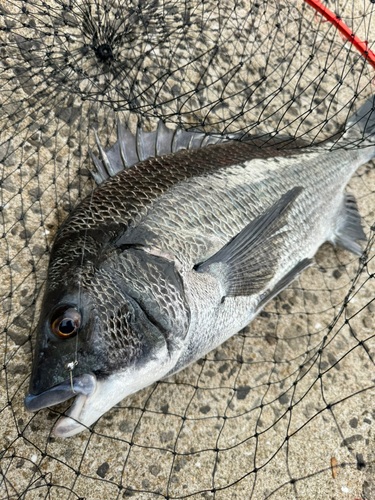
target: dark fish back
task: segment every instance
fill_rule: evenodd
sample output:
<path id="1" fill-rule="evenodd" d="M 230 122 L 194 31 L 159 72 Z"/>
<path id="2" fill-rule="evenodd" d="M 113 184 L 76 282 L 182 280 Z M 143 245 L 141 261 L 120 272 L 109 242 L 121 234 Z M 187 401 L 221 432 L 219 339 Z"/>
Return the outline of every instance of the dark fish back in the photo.
<path id="1" fill-rule="evenodd" d="M 97 231 L 99 227 L 107 228 L 110 223 L 112 228 L 118 226 L 118 232 L 122 235 L 127 228 L 136 226 L 152 207 L 155 200 L 175 184 L 196 176 L 201 176 L 232 165 L 240 164 L 255 158 L 264 159 L 275 156 L 290 156 L 298 154 L 299 150 L 277 150 L 273 147 L 267 148 L 261 148 L 245 142 L 234 141 L 221 144 L 212 145 L 194 150 L 184 150 L 171 154 L 146 160 L 126 170 L 107 180 L 78 206 L 64 224 L 58 234 L 56 242 L 73 233 L 85 232 L 94 227 Z M 117 237 L 112 233 L 112 240 Z"/>

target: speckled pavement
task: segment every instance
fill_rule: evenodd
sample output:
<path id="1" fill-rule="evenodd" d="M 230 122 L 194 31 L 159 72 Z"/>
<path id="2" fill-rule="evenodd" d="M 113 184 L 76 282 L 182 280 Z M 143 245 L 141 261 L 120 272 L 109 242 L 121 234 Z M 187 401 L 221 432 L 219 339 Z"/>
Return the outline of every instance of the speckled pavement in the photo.
<path id="1" fill-rule="evenodd" d="M 22 11 L 23 3 L 0 0 L 0 65 L 0 93 L 1 232 L 0 259 L 1 329 L 0 348 L 4 365 L 0 380 L 0 475 L 0 498 L 50 499 L 183 498 L 226 500 L 232 499 L 375 500 L 375 393 L 374 282 L 375 162 L 362 166 L 347 187 L 356 196 L 369 240 L 367 258 L 361 261 L 344 251 L 325 244 L 316 255 L 316 264 L 266 307 L 253 323 L 207 356 L 176 375 L 132 395 L 102 417 L 91 430 L 69 439 L 54 438 L 51 431 L 60 414 L 68 408 L 69 402 L 31 415 L 22 408 L 31 365 L 33 336 L 38 317 L 49 252 L 57 229 L 77 201 L 92 191 L 88 146 L 94 147 L 92 127 L 96 128 L 105 146 L 114 143 L 116 115 L 134 130 L 139 116 L 124 109 L 115 112 L 120 91 L 114 87 L 100 98 L 72 84 L 77 74 L 69 66 L 81 27 L 75 28 L 71 15 L 56 2 L 48 4 L 55 14 L 42 17 L 43 3 L 27 4 L 31 15 Z M 244 29 L 233 44 L 230 22 L 220 27 L 227 53 L 220 50 L 205 83 L 208 89 L 189 98 L 181 118 L 173 114 L 182 102 L 169 96 L 189 93 L 201 67 L 188 67 L 185 73 L 173 73 L 189 56 L 194 39 L 182 54 L 174 51 L 170 80 L 158 87 L 144 75 L 139 83 L 146 108 L 158 97 L 157 114 L 191 125 L 205 118 L 206 129 L 218 130 L 221 122 L 231 130 L 300 132 L 311 142 L 317 142 L 335 132 L 347 115 L 353 92 L 361 94 L 355 106 L 373 92 L 370 82 L 374 74 L 357 53 L 344 45 L 336 35 L 329 36 L 333 26 L 320 24 L 300 0 L 289 10 L 285 1 L 274 6 L 260 1 L 264 15 L 254 7 L 252 31 L 246 31 L 240 20 L 245 17 L 246 5 L 240 3 L 237 16 L 229 19 Z M 204 104 L 216 101 L 225 69 L 237 63 L 245 38 L 255 47 L 250 70 L 226 81 L 224 97 L 207 115 Z M 375 40 L 369 15 L 355 26 L 362 39 Z M 47 66 L 49 46 L 59 46 L 59 56 L 67 51 L 68 61 L 62 70 L 62 59 L 55 59 L 55 67 Z M 299 79 L 279 76 L 296 74 L 313 48 L 315 59 Z M 282 27 L 277 44 L 265 35 L 278 22 Z M 51 21 L 54 29 L 69 33 L 72 39 L 49 38 Z M 205 44 L 213 43 L 217 19 L 211 19 Z M 352 19 L 352 3 L 340 3 L 340 14 Z M 145 129 L 156 128 L 157 116 L 143 116 Z M 357 1 L 353 5 L 358 19 L 367 12 L 368 7 Z M 285 110 L 284 106 L 295 89 L 306 90 Z M 296 48 L 296 26 L 304 26 L 303 43 Z M 158 60 L 168 56 L 170 47 L 163 47 Z M 270 74 L 264 85 L 250 86 Z M 89 58 L 85 70 L 93 81 Z M 246 112 L 241 116 L 246 90 Z M 267 53 L 274 58 L 265 66 Z M 39 36 L 43 30 L 49 32 L 43 40 Z M 151 53 L 147 66 L 155 64 Z M 108 94 L 116 105 L 108 106 Z M 307 119 L 294 122 L 306 112 Z M 222 71 L 218 84 L 213 77 Z M 317 107 L 308 114 L 312 101 Z"/>

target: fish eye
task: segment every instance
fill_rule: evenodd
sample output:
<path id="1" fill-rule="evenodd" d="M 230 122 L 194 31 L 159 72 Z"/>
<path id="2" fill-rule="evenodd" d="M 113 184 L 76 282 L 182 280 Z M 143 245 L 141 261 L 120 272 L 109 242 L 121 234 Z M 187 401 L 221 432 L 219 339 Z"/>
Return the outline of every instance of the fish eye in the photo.
<path id="1" fill-rule="evenodd" d="M 76 334 L 79 329 L 81 325 L 81 314 L 74 308 L 69 306 L 65 306 L 67 307 L 59 308 L 53 315 L 51 321 L 51 327 L 52 331 L 57 337 L 62 338 L 67 338 L 71 337 Z"/>

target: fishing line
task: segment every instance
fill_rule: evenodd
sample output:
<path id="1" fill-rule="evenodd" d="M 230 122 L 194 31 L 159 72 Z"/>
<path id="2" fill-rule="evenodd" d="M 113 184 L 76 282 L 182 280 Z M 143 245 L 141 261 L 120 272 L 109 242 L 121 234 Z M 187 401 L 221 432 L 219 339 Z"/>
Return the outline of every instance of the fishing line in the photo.
<path id="1" fill-rule="evenodd" d="M 86 242 L 87 236 L 88 226 L 87 224 L 84 233 L 81 261 L 79 270 L 80 274 L 78 282 L 78 300 L 77 302 L 79 309 L 80 314 L 82 314 L 83 308 L 81 302 L 81 292 L 82 282 L 81 284 L 85 249 Z M 70 376 L 72 391 L 75 392 L 73 389 L 72 372 L 74 367 L 78 365 L 78 344 L 79 328 L 76 335 L 75 350 L 75 358 L 74 362 L 71 362 L 69 368 L 70 372 Z M 90 197 L 90 201 L 88 206 L 90 212 L 92 203 L 93 195 L 95 187 L 93 186 Z"/>

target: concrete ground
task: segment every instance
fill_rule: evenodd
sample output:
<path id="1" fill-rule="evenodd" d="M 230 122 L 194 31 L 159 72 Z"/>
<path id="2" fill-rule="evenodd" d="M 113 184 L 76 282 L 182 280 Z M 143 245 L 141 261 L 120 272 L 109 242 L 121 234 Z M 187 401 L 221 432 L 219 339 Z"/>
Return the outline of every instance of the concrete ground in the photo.
<path id="1" fill-rule="evenodd" d="M 94 82 L 92 60 L 87 59 L 86 73 L 90 76 L 77 87 L 72 84 L 77 75 L 70 68 L 71 57 L 77 62 L 81 27 L 68 20 L 79 11 L 67 12 L 57 3 L 51 3 L 47 19 L 40 14 L 45 7 L 35 1 L 28 15 L 17 2 L 2 1 L 1 62 L 0 155 L 2 159 L 1 218 L 4 236 L 0 248 L 2 267 L 0 290 L 2 301 L 1 319 L 4 331 L 0 343 L 4 366 L 1 372 L 0 399 L 1 417 L 0 498 L 103 499 L 125 498 L 264 499 L 338 500 L 375 499 L 375 402 L 374 277 L 375 163 L 361 166 L 347 188 L 356 196 L 369 240 L 366 259 L 360 261 L 345 251 L 325 243 L 316 256 L 316 264 L 267 306 L 251 325 L 194 365 L 125 399 L 122 403 L 105 414 L 90 430 L 72 438 L 62 439 L 52 436 L 54 424 L 70 403 L 28 414 L 23 407 L 31 366 L 33 342 L 50 249 L 57 229 L 78 199 L 91 192 L 93 185 L 87 169 L 90 165 L 86 147 L 94 147 L 92 124 L 105 144 L 114 144 L 116 113 L 83 85 Z M 317 142 L 335 132 L 348 114 L 348 104 L 357 91 L 359 106 L 372 91 L 373 70 L 332 31 L 332 25 L 319 23 L 301 0 L 293 8 L 287 3 L 254 5 L 248 18 L 246 4 L 227 19 L 243 29 L 236 39 L 231 23 L 221 24 L 222 49 L 209 67 L 212 83 L 219 72 L 220 80 L 190 98 L 181 119 L 189 125 L 207 114 L 201 103 L 216 102 L 218 89 L 224 97 L 207 118 L 207 128 L 223 130 L 216 123 L 226 123 L 231 131 L 259 121 L 252 131 L 286 128 L 285 132 L 303 132 L 305 140 Z M 181 100 L 167 101 L 173 92 L 188 93 L 205 63 L 204 57 L 195 68 L 191 64 L 185 73 L 174 73 L 160 88 L 158 113 L 173 120 Z M 355 28 L 362 39 L 374 40 L 369 16 L 361 2 L 354 2 Z M 253 55 L 247 67 L 223 85 L 225 70 L 238 63 L 244 42 Z M 194 14 L 206 22 L 202 47 L 214 42 L 219 18 L 210 18 L 207 11 Z M 156 83 L 143 75 L 137 83 L 147 106 L 155 98 Z M 181 51 L 168 55 L 177 69 L 190 56 L 195 42 L 186 39 Z M 68 59 L 55 57 L 55 73 L 46 62 L 51 45 Z M 348 25 L 352 18 L 352 3 L 337 5 Z M 312 64 L 294 78 L 281 79 L 281 75 L 296 75 L 312 51 L 315 55 Z M 118 115 L 134 129 L 138 117 L 122 110 Z M 51 21 L 55 29 L 71 35 L 70 40 L 51 36 Z M 146 127 L 155 129 L 157 118 L 144 117 Z M 266 36 L 277 22 L 282 26 L 274 38 Z M 106 96 L 116 100 L 121 93 L 112 86 Z M 296 43 L 297 26 L 303 27 L 302 44 Z M 173 45 L 160 49 L 159 64 Z M 251 86 L 266 74 L 269 80 L 263 85 Z M 303 91 L 294 101 L 290 101 L 294 88 Z M 105 70 L 94 83 L 104 85 Z M 246 115 L 240 114 L 246 93 Z M 148 69 L 155 63 L 149 55 Z M 296 120 L 306 112 L 307 119 Z M 313 102 L 314 113 L 307 113 Z"/>

